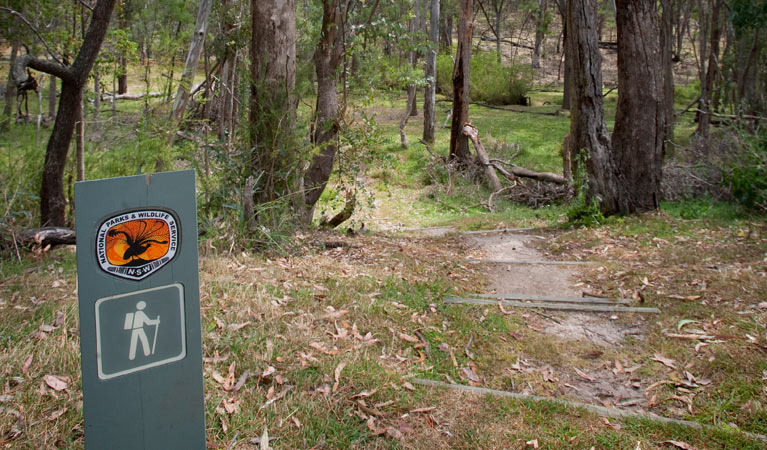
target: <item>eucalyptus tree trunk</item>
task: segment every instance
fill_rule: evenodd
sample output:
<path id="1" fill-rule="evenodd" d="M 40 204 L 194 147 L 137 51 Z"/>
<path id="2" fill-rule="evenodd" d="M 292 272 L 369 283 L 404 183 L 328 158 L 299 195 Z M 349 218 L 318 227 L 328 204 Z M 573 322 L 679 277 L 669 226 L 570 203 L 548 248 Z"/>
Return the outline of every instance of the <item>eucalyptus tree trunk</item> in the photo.
<path id="1" fill-rule="evenodd" d="M 63 177 L 67 156 L 75 125 L 81 114 L 82 92 L 106 34 L 116 0 L 98 0 L 93 9 L 88 29 L 83 38 L 83 43 L 72 65 L 68 67 L 56 61 L 38 59 L 28 54 L 18 57 L 13 67 L 14 78 L 17 85 L 26 81 L 26 67 L 55 75 L 63 80 L 58 113 L 47 146 L 41 186 L 41 226 L 65 226 L 66 201 L 63 183 Z"/>
<path id="2" fill-rule="evenodd" d="M 14 83 L 12 70 L 9 70 L 9 72 L 5 88 L 5 102 L 1 118 L 0 119 L 0 131 L 7 131 L 10 127 L 11 118 L 16 104 L 16 90 L 14 87 Z M 11 44 L 10 67 L 13 67 L 15 61 L 17 56 L 20 45 L 15 40 Z"/>
<path id="3" fill-rule="evenodd" d="M 203 50 L 210 12 L 212 4 L 212 0 L 200 0 L 196 20 L 194 32 L 188 53 L 186 59 L 185 66 L 171 111 L 171 120 L 178 122 L 182 121 L 183 117 L 189 98 L 189 93 L 201 54 Z"/>
<path id="4" fill-rule="evenodd" d="M 460 0 L 460 14 L 458 26 L 458 44 L 453 73 L 453 111 L 451 127 L 449 154 L 449 159 L 463 165 L 468 162 L 470 158 L 468 139 L 463 133 L 463 127 L 468 122 L 469 102 L 469 85 L 473 15 L 472 0 Z"/>
<path id="5" fill-rule="evenodd" d="M 252 37 L 250 45 L 250 97 L 249 126 L 252 151 L 251 164 L 252 176 L 259 181 L 254 186 L 254 199 L 256 203 L 266 203 L 291 193 L 295 175 L 293 171 L 296 159 L 293 138 L 297 104 L 297 99 L 294 94 L 296 69 L 296 0 L 251 0 L 251 27 Z"/>
<path id="6" fill-rule="evenodd" d="M 57 89 L 56 77 L 53 75 L 49 75 L 49 81 L 48 104 L 48 117 L 51 119 L 55 119 L 56 113 Z"/>
<path id="7" fill-rule="evenodd" d="M 667 143 L 674 141 L 674 104 L 673 53 L 674 46 L 673 23 L 674 17 L 673 0 L 661 0 L 662 13 L 661 32 L 661 55 L 664 86 L 663 84 L 664 110 L 664 148 L 670 151 L 671 147 Z"/>
<path id="8" fill-rule="evenodd" d="M 320 38 L 313 57 L 318 85 L 316 108 L 316 123 L 313 136 L 314 145 L 320 149 L 314 157 L 304 177 L 303 213 L 302 222 L 306 225 L 311 223 L 315 204 L 319 199 L 329 180 L 338 148 L 338 134 L 339 128 L 338 115 L 337 70 L 342 60 L 343 53 L 342 32 L 342 13 L 339 0 L 323 0 L 323 17 Z"/>
<path id="9" fill-rule="evenodd" d="M 440 5 L 440 29 L 439 34 L 440 46 L 440 50 L 445 51 L 449 51 L 452 45 L 453 25 L 453 14 L 446 5 L 446 2 L 442 1 Z"/>
<path id="10" fill-rule="evenodd" d="M 577 172 L 577 163 L 579 159 L 584 160 L 588 174 L 587 196 L 590 201 L 597 199 L 602 210 L 609 213 L 618 212 L 620 195 L 615 165 L 612 158 L 612 147 L 604 119 L 602 91 L 601 56 L 598 46 L 598 33 L 596 19 L 596 0 L 568 0 L 567 5 L 566 21 L 567 35 L 565 40 L 567 54 L 566 59 L 570 61 L 572 70 L 570 92 L 571 127 L 570 132 L 574 153 L 571 160 L 576 164 L 575 176 Z M 578 158 L 579 152 L 588 152 L 587 158 Z"/>
<path id="11" fill-rule="evenodd" d="M 697 134 L 705 138 L 708 137 L 711 113 L 716 105 L 712 105 L 712 96 L 714 89 L 714 85 L 719 72 L 719 54 L 722 29 L 722 0 L 713 0 L 713 6 L 711 10 L 710 33 L 709 51 L 707 57 L 706 72 L 701 84 L 701 96 L 698 120 Z M 707 55 L 701 51 L 701 58 L 705 59 Z"/>
<path id="12" fill-rule="evenodd" d="M 540 68 L 540 62 L 541 52 L 545 36 L 545 25 L 547 5 L 547 0 L 538 0 L 538 9 L 536 17 L 536 28 L 534 49 L 532 57 L 532 68 Z"/>
<path id="13" fill-rule="evenodd" d="M 436 62 L 439 34 L 439 24 L 440 0 L 430 0 L 430 12 L 429 35 L 430 48 L 427 53 L 426 57 L 425 76 L 429 80 L 425 89 L 424 102 L 424 121 L 423 140 L 430 144 L 434 142 L 435 128 L 435 106 L 436 84 Z"/>
<path id="14" fill-rule="evenodd" d="M 617 10 L 616 14 L 618 53 L 618 102 L 612 139 L 613 153 L 623 189 L 619 190 L 618 213 L 640 213 L 660 208 L 662 168 L 664 156 L 664 140 L 666 133 L 666 105 L 664 92 L 665 86 L 663 69 L 659 17 L 655 0 L 616 0 Z M 670 62 L 670 51 L 667 56 Z"/>

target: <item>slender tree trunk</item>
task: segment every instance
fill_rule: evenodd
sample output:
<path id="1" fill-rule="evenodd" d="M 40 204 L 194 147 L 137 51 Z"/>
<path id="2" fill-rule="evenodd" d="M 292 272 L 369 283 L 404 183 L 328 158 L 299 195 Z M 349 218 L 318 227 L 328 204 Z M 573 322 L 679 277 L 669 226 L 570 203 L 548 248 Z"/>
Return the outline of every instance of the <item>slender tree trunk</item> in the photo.
<path id="1" fill-rule="evenodd" d="M 494 28 L 495 33 L 496 37 L 496 43 L 495 41 L 497 57 L 499 63 L 501 62 L 502 52 L 502 33 L 501 29 L 502 25 L 502 17 L 500 13 L 496 12 Z"/>
<path id="2" fill-rule="evenodd" d="M 297 99 L 294 94 L 296 62 L 296 0 L 251 0 L 252 36 L 250 48 L 251 74 L 251 87 L 249 120 L 252 151 L 252 175 L 259 181 L 255 186 L 255 203 L 260 204 L 275 200 L 291 192 L 294 177 L 292 173 L 297 158 L 292 143 L 297 103 Z"/>
<path id="3" fill-rule="evenodd" d="M 440 50 L 445 52 L 449 51 L 452 45 L 453 23 L 453 16 L 446 11 L 446 3 L 442 2 L 440 5 Z"/>
<path id="4" fill-rule="evenodd" d="M 713 0 L 713 6 L 711 14 L 711 19 L 710 46 L 706 73 L 701 88 L 700 112 L 697 133 L 705 139 L 708 137 L 710 121 L 710 115 L 715 105 L 712 105 L 712 96 L 719 69 L 719 51 L 722 29 L 721 11 L 722 7 L 722 0 Z M 702 59 L 706 55 L 702 51 L 701 55 Z"/>
<path id="5" fill-rule="evenodd" d="M 81 104 L 79 110 L 79 115 L 75 124 L 76 158 L 76 171 L 77 181 L 81 181 L 85 180 L 85 166 L 84 157 L 85 135 L 85 115 L 81 98 Z"/>
<path id="6" fill-rule="evenodd" d="M 547 0 L 538 0 L 538 9 L 536 17 L 536 24 L 535 43 L 532 58 L 532 68 L 540 68 L 540 62 L 541 52 L 545 36 L 545 24 L 547 5 Z"/>
<path id="7" fill-rule="evenodd" d="M 99 121 L 100 117 L 101 103 L 101 93 L 100 78 L 98 74 L 94 74 L 94 104 L 93 123 L 91 131 L 91 139 L 95 140 L 99 140 L 100 125 Z"/>
<path id="8" fill-rule="evenodd" d="M 572 147 L 577 153 L 571 157 L 574 163 L 578 162 L 578 152 L 587 151 L 585 163 L 588 174 L 588 185 L 586 193 L 589 201 L 598 200 L 602 210 L 608 213 L 618 212 L 620 199 L 616 168 L 613 162 L 611 143 L 604 120 L 602 90 L 601 55 L 598 46 L 598 38 L 596 18 L 596 0 L 569 0 L 567 7 L 567 33 L 566 42 L 567 60 L 571 61 L 571 124 L 570 135 L 572 140 Z M 577 170 L 573 170 L 573 174 L 577 174 Z"/>
<path id="9" fill-rule="evenodd" d="M 319 153 L 315 155 L 308 170 L 304 176 L 304 202 L 302 222 L 306 225 L 311 223 L 315 204 L 319 199 L 329 180 L 338 148 L 338 133 L 339 129 L 338 118 L 337 70 L 342 61 L 342 13 L 340 9 L 339 0 L 323 0 L 323 18 L 320 39 L 313 57 L 318 83 L 318 93 L 316 105 L 316 123 L 313 136 L 314 144 L 319 149 Z"/>
<path id="10" fill-rule="evenodd" d="M 659 19 L 655 0 L 617 0 L 616 20 L 618 35 L 618 103 L 612 140 L 613 152 L 622 186 L 617 212 L 630 213 L 651 211 L 660 208 L 662 167 L 664 155 L 664 137 L 666 133 L 664 90 L 664 80 Z"/>
<path id="11" fill-rule="evenodd" d="M 5 90 L 5 102 L 1 120 L 0 121 L 0 131 L 9 131 L 11 119 L 16 103 L 16 91 L 13 78 L 12 70 L 9 69 Z M 12 67 L 15 62 L 20 46 L 15 40 L 11 44 L 10 67 Z"/>
<path id="12" fill-rule="evenodd" d="M 453 73 L 453 111 L 450 140 L 449 159 L 465 165 L 470 159 L 468 139 L 463 133 L 463 127 L 468 122 L 469 102 L 469 85 L 473 15 L 472 6 L 472 0 L 460 0 L 460 16 L 458 26 L 458 44 Z"/>
<path id="13" fill-rule="evenodd" d="M 191 86 L 204 45 L 208 22 L 212 4 L 212 0 L 200 0 L 197 15 L 194 33 L 188 54 L 186 59 L 184 72 L 183 72 L 173 105 L 171 113 L 171 119 L 177 122 L 181 122 L 189 99 L 189 90 Z"/>
<path id="14" fill-rule="evenodd" d="M 117 79 L 118 86 L 117 91 L 118 94 L 126 94 L 128 90 L 127 85 L 127 58 L 122 54 L 119 58 L 120 69 L 120 73 Z"/>
<path id="15" fill-rule="evenodd" d="M 661 56 L 663 71 L 663 88 L 664 110 L 665 127 L 664 128 L 664 148 L 669 151 L 673 148 L 666 143 L 672 142 L 674 138 L 674 90 L 673 67 L 673 48 L 674 44 L 673 27 L 673 0 L 661 0 L 662 14 L 661 43 Z"/>
<path id="16" fill-rule="evenodd" d="M 49 81 L 48 104 L 48 116 L 51 120 L 55 119 L 56 113 L 57 89 L 57 83 L 55 75 L 49 75 Z"/>
<path id="17" fill-rule="evenodd" d="M 439 34 L 439 24 L 440 0 L 430 0 L 430 13 L 429 36 L 430 48 L 427 53 L 426 62 L 425 77 L 429 80 L 425 89 L 424 102 L 424 121 L 423 140 L 430 144 L 434 143 L 435 133 L 435 107 L 436 85 L 436 62 Z"/>

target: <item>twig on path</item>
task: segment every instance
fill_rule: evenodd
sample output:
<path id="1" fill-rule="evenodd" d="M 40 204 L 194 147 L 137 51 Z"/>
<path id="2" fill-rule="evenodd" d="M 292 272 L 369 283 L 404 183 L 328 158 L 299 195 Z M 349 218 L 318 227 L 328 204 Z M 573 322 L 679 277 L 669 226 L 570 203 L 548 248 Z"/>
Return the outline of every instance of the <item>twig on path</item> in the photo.
<path id="1" fill-rule="evenodd" d="M 645 313 L 660 313 L 659 308 L 649 307 L 636 307 L 605 305 L 585 304 L 575 304 L 548 302 L 526 302 L 506 300 L 502 301 L 504 306 L 508 306 L 524 308 L 535 308 L 566 311 L 603 312 L 622 312 Z M 496 301 L 488 299 L 451 297 L 446 297 L 443 303 L 450 304 L 491 305 L 497 305 Z"/>
<path id="2" fill-rule="evenodd" d="M 474 355 L 469 349 L 473 341 L 474 335 L 472 334 L 469 339 L 464 349 L 467 357 L 473 360 L 474 359 Z"/>
<path id="3" fill-rule="evenodd" d="M 416 330 L 415 332 L 416 336 L 420 339 L 424 346 L 424 350 L 428 359 L 431 361 L 432 359 L 431 351 L 429 342 L 420 330 Z"/>

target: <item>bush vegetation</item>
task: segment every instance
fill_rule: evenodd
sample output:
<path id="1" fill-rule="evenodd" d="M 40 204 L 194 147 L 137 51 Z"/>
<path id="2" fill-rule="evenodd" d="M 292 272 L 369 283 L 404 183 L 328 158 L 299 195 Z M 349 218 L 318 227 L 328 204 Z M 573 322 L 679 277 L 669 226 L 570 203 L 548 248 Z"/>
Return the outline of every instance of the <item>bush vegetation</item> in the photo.
<path id="1" fill-rule="evenodd" d="M 533 70 L 528 66 L 522 66 L 518 65 L 506 66 L 499 62 L 496 52 L 480 52 L 472 54 L 470 76 L 470 100 L 494 105 L 515 104 L 524 104 L 533 80 Z M 437 90 L 445 96 L 452 96 L 452 84 L 453 58 L 448 54 L 443 53 L 437 56 Z"/>

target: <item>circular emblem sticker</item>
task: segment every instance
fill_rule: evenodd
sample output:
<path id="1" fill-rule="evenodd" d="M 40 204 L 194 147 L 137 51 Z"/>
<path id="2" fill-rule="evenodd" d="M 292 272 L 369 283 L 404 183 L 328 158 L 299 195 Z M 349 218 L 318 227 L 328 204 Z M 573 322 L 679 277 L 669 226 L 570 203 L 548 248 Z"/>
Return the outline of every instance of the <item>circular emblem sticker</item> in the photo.
<path id="1" fill-rule="evenodd" d="M 175 218 L 170 212 L 161 210 L 140 210 L 119 214 L 104 221 L 99 227 L 96 242 L 97 261 L 102 270 L 121 278 L 132 280 L 141 280 L 155 272 L 173 259 L 178 249 L 179 237 L 178 225 Z"/>

